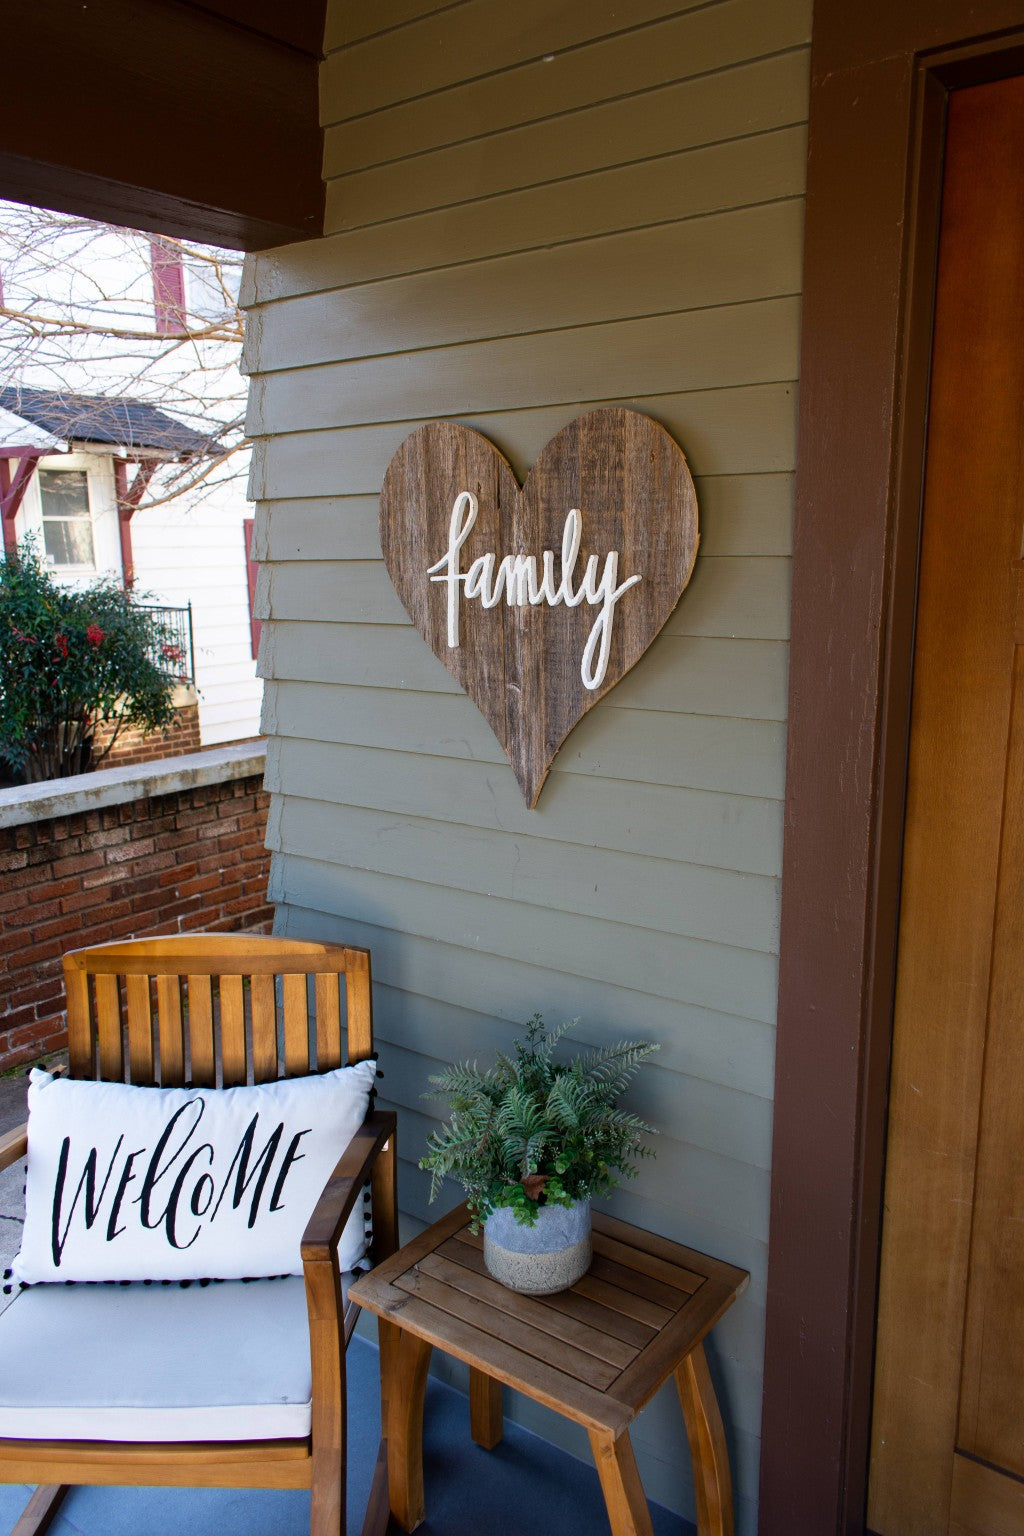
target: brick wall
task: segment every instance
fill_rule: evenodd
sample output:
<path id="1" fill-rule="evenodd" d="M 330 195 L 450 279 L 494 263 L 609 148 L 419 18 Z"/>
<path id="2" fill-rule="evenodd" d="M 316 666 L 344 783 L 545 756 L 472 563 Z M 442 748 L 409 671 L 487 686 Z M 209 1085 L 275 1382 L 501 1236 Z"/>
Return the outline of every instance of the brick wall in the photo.
<path id="1" fill-rule="evenodd" d="M 129 937 L 207 930 L 270 930 L 273 912 L 266 899 L 270 857 L 264 845 L 268 801 L 260 774 L 0 829 L 0 1071 L 63 1045 L 65 1036 L 61 958 L 66 950 Z"/>
<path id="2" fill-rule="evenodd" d="M 115 745 L 102 762 L 102 768 L 144 763 L 196 752 L 201 748 L 198 702 L 194 702 L 177 708 L 174 720 L 166 732 L 158 730 L 148 735 L 138 728 L 124 727 L 118 733 Z M 101 750 L 111 735 L 112 728 L 101 726 L 96 733 L 97 752 Z"/>

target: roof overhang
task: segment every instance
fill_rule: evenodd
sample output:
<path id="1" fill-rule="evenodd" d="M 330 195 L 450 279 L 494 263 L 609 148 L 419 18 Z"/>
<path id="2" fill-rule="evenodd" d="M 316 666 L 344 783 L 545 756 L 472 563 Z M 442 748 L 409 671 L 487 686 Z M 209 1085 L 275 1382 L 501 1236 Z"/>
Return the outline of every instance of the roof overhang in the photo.
<path id="1" fill-rule="evenodd" d="M 69 451 L 69 442 L 0 407 L 0 455 L 7 457 L 19 457 L 49 453 L 63 453 Z"/>

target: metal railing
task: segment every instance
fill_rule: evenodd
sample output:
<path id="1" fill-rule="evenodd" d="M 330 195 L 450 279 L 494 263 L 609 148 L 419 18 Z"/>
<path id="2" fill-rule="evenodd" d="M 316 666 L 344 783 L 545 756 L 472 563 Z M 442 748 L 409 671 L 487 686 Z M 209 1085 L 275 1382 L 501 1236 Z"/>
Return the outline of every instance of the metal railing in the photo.
<path id="1" fill-rule="evenodd" d="M 173 635 L 170 640 L 155 642 L 150 649 L 150 658 L 161 670 L 181 681 L 195 682 L 194 644 L 192 614 L 192 605 L 190 601 L 185 607 L 172 607 L 160 605 L 142 604 L 135 605 L 141 610 L 151 614 Z"/>

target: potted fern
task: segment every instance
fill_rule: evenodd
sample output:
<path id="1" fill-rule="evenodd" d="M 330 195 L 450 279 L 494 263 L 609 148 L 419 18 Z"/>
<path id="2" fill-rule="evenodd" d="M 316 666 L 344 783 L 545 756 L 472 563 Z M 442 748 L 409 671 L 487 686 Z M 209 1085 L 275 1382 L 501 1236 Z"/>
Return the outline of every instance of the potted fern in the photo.
<path id="1" fill-rule="evenodd" d="M 428 1138 L 428 1152 L 419 1165 L 432 1173 L 431 1202 L 447 1175 L 464 1185 L 474 1233 L 484 1227 L 484 1260 L 493 1276 L 514 1290 L 543 1295 L 570 1286 L 586 1272 L 591 1260 L 590 1201 L 618 1184 L 618 1175 L 635 1176 L 635 1158 L 654 1155 L 643 1139 L 653 1128 L 616 1105 L 644 1058 L 658 1047 L 650 1042 L 626 1041 L 557 1063 L 552 1057 L 557 1044 L 578 1020 L 547 1032 L 539 1014 L 526 1024 L 525 1037 L 515 1042 L 512 1055 L 499 1054 L 494 1066 L 482 1071 L 475 1063 L 456 1064 L 428 1079 L 437 1091 L 424 1097 L 446 1097 L 452 1109 L 449 1121 Z"/>

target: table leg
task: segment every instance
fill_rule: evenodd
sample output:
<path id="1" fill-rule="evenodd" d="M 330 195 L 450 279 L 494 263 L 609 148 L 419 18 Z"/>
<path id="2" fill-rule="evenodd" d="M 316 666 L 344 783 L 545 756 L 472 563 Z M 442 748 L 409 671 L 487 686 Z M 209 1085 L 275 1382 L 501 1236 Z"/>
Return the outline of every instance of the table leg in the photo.
<path id="1" fill-rule="evenodd" d="M 378 1320 L 381 1350 L 382 1410 L 385 1416 L 390 1507 L 393 1518 L 405 1532 L 412 1532 L 425 1518 L 422 1447 L 424 1398 L 431 1348 L 429 1344 L 382 1318 Z"/>
<path id="2" fill-rule="evenodd" d="M 589 1437 L 606 1504 L 612 1536 L 654 1536 L 649 1508 L 639 1475 L 628 1431 L 623 1431 L 617 1439 L 611 1433 L 591 1430 Z"/>
<path id="3" fill-rule="evenodd" d="M 470 1415 L 472 1440 L 486 1450 L 493 1449 L 503 1438 L 502 1390 L 500 1381 L 471 1366 L 470 1371 Z"/>
<path id="4" fill-rule="evenodd" d="M 675 1370 L 675 1379 L 684 1415 L 692 1460 L 697 1502 L 698 1536 L 733 1536 L 733 1508 L 728 1452 L 716 1394 L 710 1377 L 703 1345 L 698 1343 Z"/>

